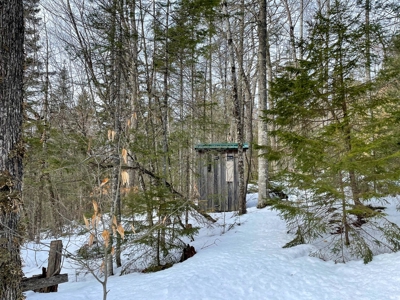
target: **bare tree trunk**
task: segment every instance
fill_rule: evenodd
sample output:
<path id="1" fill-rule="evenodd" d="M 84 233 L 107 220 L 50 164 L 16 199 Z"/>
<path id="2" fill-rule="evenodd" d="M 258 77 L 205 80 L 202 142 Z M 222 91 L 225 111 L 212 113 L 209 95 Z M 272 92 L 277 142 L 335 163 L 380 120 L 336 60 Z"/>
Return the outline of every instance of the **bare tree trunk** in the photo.
<path id="1" fill-rule="evenodd" d="M 23 104 L 23 74 L 24 52 L 23 47 L 24 39 L 23 0 L 0 0 L 0 296 L 1 300 L 24 299 L 21 288 L 22 271 L 21 267 L 20 248 L 22 241 L 23 230 L 20 223 L 20 211 L 22 207 L 22 183 L 23 167 L 22 160 L 24 149 L 22 138 Z"/>
<path id="2" fill-rule="evenodd" d="M 300 42 L 302 45 L 304 38 L 304 13 L 305 7 L 304 0 L 300 0 L 300 18 L 299 22 L 300 22 L 299 26 L 300 36 Z M 303 51 L 303 47 L 301 44 L 300 51 L 300 60 L 303 60 L 303 55 L 304 49 Z"/>
<path id="3" fill-rule="evenodd" d="M 259 48 L 259 59 L 258 74 L 259 78 L 258 117 L 258 143 L 261 147 L 258 153 L 258 202 L 257 207 L 262 208 L 266 206 L 266 200 L 268 197 L 268 167 L 267 152 L 265 148 L 268 144 L 267 126 L 265 121 L 263 121 L 264 112 L 267 108 L 267 29 L 266 14 L 267 10 L 266 5 L 266 0 L 260 0 L 259 2 L 260 10 L 258 22 Z"/>
<path id="4" fill-rule="evenodd" d="M 121 25 L 118 19 L 118 6 L 119 4 L 117 0 L 112 0 L 112 11 L 110 44 L 111 68 L 110 104 L 113 109 L 112 117 L 113 123 L 113 130 L 116 138 L 111 141 L 113 144 L 113 154 L 112 187 L 113 207 L 112 215 L 116 215 L 117 223 L 120 224 L 121 220 L 121 202 L 120 187 L 121 179 L 120 175 L 121 169 L 120 147 L 121 137 L 121 126 L 120 122 L 121 112 L 121 37 Z M 121 244 L 121 238 L 118 232 L 116 234 L 116 260 L 117 266 L 121 266 L 120 250 Z M 109 253 L 110 258 L 108 269 L 108 275 L 113 275 L 112 254 Z"/>
<path id="5" fill-rule="evenodd" d="M 164 64 L 163 89 L 163 99 L 162 103 L 160 107 L 161 112 L 161 116 L 163 140 L 162 144 L 163 150 L 163 183 L 166 188 L 168 179 L 170 165 L 169 152 L 169 129 L 168 125 L 169 119 L 168 114 L 169 106 L 169 89 L 168 85 L 169 71 L 169 18 L 170 2 L 171 1 L 167 0 L 166 9 L 165 40 Z M 166 239 L 166 233 L 163 224 L 161 228 L 158 232 L 159 245 L 163 251 L 165 255 Z M 161 214 L 160 225 L 162 220 L 166 217 L 167 213 L 166 211 L 162 211 Z M 158 258 L 158 265 L 160 265 L 160 251 L 157 252 Z M 162 199 L 162 203 L 165 203 L 166 199 Z M 160 207 L 160 211 L 165 209 Z"/>
<path id="6" fill-rule="evenodd" d="M 131 111 L 130 122 L 130 127 L 128 130 L 131 128 L 137 129 L 138 124 L 137 119 L 137 115 L 139 107 L 138 98 L 139 100 L 138 68 L 138 30 L 136 22 L 136 1 L 132 1 L 128 4 L 129 6 L 129 11 L 130 11 L 128 19 L 129 23 L 126 27 L 127 34 L 123 34 L 130 37 L 128 43 L 130 50 L 128 59 L 129 61 L 130 69 L 129 78 L 131 95 L 130 102 Z M 136 140 L 134 134 L 129 133 L 129 139 L 132 143 Z M 130 173 L 131 186 L 133 186 L 133 179 L 135 174 L 133 170 Z M 129 155 L 128 158 L 128 166 L 132 166 L 133 161 Z"/>
<path id="7" fill-rule="evenodd" d="M 244 194 L 247 194 L 247 186 L 250 179 L 251 172 L 252 166 L 252 161 L 251 159 L 253 151 L 252 149 L 253 135 L 253 93 L 252 93 L 250 80 L 244 69 L 244 55 L 245 51 L 244 46 L 245 38 L 244 34 L 245 30 L 245 21 L 244 23 L 246 9 L 245 8 L 245 2 L 241 0 L 240 11 L 241 18 L 240 23 L 240 27 L 239 48 L 237 51 L 238 62 L 240 73 L 240 83 L 239 98 L 241 113 L 242 138 L 243 142 L 248 140 L 249 144 L 249 151 L 248 151 L 250 159 L 243 162 L 246 162 L 247 172 L 244 181 Z"/>
<path id="8" fill-rule="evenodd" d="M 141 41 L 143 50 L 144 64 L 146 83 L 146 90 L 148 98 L 149 104 L 149 114 L 148 118 L 149 122 L 146 122 L 145 127 L 145 132 L 148 134 L 154 134 L 153 130 L 154 126 L 151 113 L 152 112 L 153 92 L 154 70 L 154 61 L 150 65 L 148 54 L 148 50 L 152 46 L 148 47 L 147 42 L 145 38 L 146 34 L 145 21 L 145 17 L 143 5 L 141 0 L 139 0 L 140 26 L 140 31 Z M 146 213 L 148 225 L 151 229 L 154 226 L 153 217 L 154 206 L 152 201 L 147 201 Z M 139 176 L 139 181 L 142 187 L 142 191 L 146 191 L 145 182 L 143 176 L 143 172 Z M 155 16 L 155 2 L 152 5 L 153 12 L 153 16 Z M 153 48 L 156 49 L 156 39 L 153 39 Z M 153 163 L 150 163 L 150 169 L 154 171 Z M 155 150 L 154 140 L 152 146 Z M 149 239 L 153 240 L 152 235 Z M 157 21 L 153 20 L 152 22 L 154 23 Z"/>
<path id="9" fill-rule="evenodd" d="M 288 0 L 283 0 L 286 11 L 289 24 L 289 30 L 290 48 L 291 48 L 290 53 L 291 58 L 296 65 L 297 62 L 297 56 L 295 44 L 294 24 L 292 19 L 292 15 L 290 9 L 291 9 L 289 5 Z"/>
<path id="10" fill-rule="evenodd" d="M 50 125 L 49 100 L 49 44 L 47 32 L 47 28 L 45 25 L 46 47 L 45 74 L 43 90 L 44 95 L 43 102 L 44 113 L 43 118 L 44 125 L 41 139 L 42 141 L 43 158 L 46 157 L 47 144 L 48 134 L 47 130 Z M 40 188 L 39 197 L 37 204 L 37 208 L 35 216 L 35 226 L 37 226 L 37 230 L 35 240 L 38 244 L 40 241 L 40 231 L 42 222 L 42 218 L 43 200 L 45 197 L 45 184 L 46 178 L 49 174 L 46 175 L 44 171 L 47 168 L 45 159 L 43 159 L 41 165 Z M 56 216 L 53 210 L 53 217 Z M 51 208 L 54 208 L 53 204 Z M 50 178 L 47 180 L 50 181 Z"/>
<path id="11" fill-rule="evenodd" d="M 371 5 L 370 0 L 365 0 L 365 17 L 366 37 L 366 46 L 365 44 L 366 50 L 366 67 L 365 65 L 366 71 L 366 79 L 368 83 L 371 81 L 371 49 L 370 28 L 370 17 Z"/>
<path id="12" fill-rule="evenodd" d="M 49 193 L 50 202 L 51 206 L 51 211 L 54 222 L 54 226 L 53 229 L 55 234 L 57 235 L 61 235 L 62 227 L 62 222 L 60 217 L 59 202 L 60 202 L 59 197 L 57 193 L 54 189 L 52 181 L 49 173 L 45 173 L 44 175 L 43 173 L 41 180 L 43 180 L 47 189 Z"/>
<path id="13" fill-rule="evenodd" d="M 342 221 L 343 231 L 345 238 L 345 245 L 350 245 L 350 242 L 348 229 L 347 218 L 346 201 L 346 197 L 344 189 L 343 178 L 341 170 L 339 173 L 340 189 L 341 189 L 342 203 L 342 208 L 341 206 L 343 216 L 342 217 Z"/>
<path id="14" fill-rule="evenodd" d="M 227 3 L 225 0 L 222 4 L 223 12 L 225 16 L 226 30 L 230 63 L 231 67 L 232 94 L 232 98 L 234 106 L 234 113 L 237 130 L 238 152 L 238 162 L 239 184 L 239 214 L 244 214 L 247 212 L 246 205 L 246 198 L 244 180 L 244 166 L 243 135 L 243 125 L 241 107 L 240 99 L 238 93 L 237 77 L 236 73 L 235 52 L 232 37 L 230 25 L 229 17 L 227 9 Z"/>
<path id="15" fill-rule="evenodd" d="M 370 24 L 371 1 L 371 0 L 365 0 L 365 21 L 366 35 L 365 39 L 366 41 L 365 48 L 366 54 L 365 52 L 366 57 L 365 74 L 367 84 L 371 84 L 371 47 Z M 372 101 L 372 97 L 371 92 L 369 89 L 367 92 L 367 97 L 370 104 Z M 369 112 L 370 114 L 371 122 L 374 122 L 374 117 L 375 119 L 374 113 L 372 109 L 371 108 Z M 376 193 L 377 185 L 376 180 L 374 180 L 373 183 L 373 188 Z M 371 154 L 374 158 L 375 156 L 375 151 L 372 151 Z M 373 139 L 375 139 L 375 136 L 373 136 Z"/>
<path id="16" fill-rule="evenodd" d="M 351 153 L 353 147 L 352 134 L 352 128 L 349 119 L 350 117 L 348 111 L 347 98 L 344 91 L 343 87 L 345 86 L 344 78 L 344 74 L 340 74 L 339 77 L 341 90 L 340 95 L 342 103 L 343 123 L 343 130 L 345 142 L 346 149 L 348 154 Z M 357 178 L 354 168 L 350 166 L 349 171 L 348 169 L 349 174 L 350 186 L 352 193 L 353 200 L 355 205 L 360 205 L 362 204 L 360 200 L 358 187 Z M 342 65 L 343 59 L 342 54 L 343 53 L 339 52 L 339 59 L 340 69 L 343 69 Z M 339 34 L 338 41 L 341 44 L 341 37 Z"/>

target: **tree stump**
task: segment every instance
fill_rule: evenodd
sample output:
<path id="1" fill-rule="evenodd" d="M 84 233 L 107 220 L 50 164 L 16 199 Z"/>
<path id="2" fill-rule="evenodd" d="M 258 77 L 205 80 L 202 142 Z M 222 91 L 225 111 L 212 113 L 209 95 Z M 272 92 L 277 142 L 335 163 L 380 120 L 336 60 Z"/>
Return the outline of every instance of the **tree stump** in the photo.
<path id="1" fill-rule="evenodd" d="M 181 262 L 185 261 L 186 260 L 191 257 L 193 257 L 196 253 L 196 252 L 194 247 L 187 244 L 187 245 L 183 250 L 182 255 L 180 261 Z"/>

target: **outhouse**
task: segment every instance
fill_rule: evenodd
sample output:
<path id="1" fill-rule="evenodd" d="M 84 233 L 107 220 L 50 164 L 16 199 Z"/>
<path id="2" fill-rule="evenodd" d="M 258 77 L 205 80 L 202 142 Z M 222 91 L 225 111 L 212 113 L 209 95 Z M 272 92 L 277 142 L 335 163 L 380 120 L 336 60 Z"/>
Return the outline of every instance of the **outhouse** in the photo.
<path id="1" fill-rule="evenodd" d="M 203 209 L 209 211 L 234 211 L 239 209 L 239 193 L 238 154 L 238 143 L 214 143 L 212 144 L 199 144 L 195 146 L 198 156 L 198 180 L 199 206 Z M 244 143 L 243 148 L 245 152 L 248 148 L 248 144 Z"/>

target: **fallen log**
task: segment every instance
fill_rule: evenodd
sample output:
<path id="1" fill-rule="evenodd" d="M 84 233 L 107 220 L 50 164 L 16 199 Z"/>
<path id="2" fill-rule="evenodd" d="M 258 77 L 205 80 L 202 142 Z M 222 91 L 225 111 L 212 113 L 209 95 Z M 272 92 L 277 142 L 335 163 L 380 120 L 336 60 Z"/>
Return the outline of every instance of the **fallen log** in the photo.
<path id="1" fill-rule="evenodd" d="M 68 274 L 58 274 L 60 275 L 55 275 L 51 277 L 45 278 L 41 277 L 37 277 L 23 278 L 22 281 L 21 285 L 22 289 L 23 292 L 31 290 L 36 290 L 53 286 L 63 283 L 68 282 Z"/>

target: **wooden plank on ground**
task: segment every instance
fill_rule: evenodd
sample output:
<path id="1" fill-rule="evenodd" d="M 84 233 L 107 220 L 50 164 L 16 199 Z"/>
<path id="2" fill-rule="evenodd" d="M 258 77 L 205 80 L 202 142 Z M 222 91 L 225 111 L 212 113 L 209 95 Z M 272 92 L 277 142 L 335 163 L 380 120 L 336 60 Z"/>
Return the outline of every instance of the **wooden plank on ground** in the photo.
<path id="1" fill-rule="evenodd" d="M 43 288 L 45 288 L 57 285 L 63 283 L 68 282 L 68 274 L 60 274 L 48 278 L 38 277 L 24 278 L 21 283 L 23 292 L 30 290 L 35 290 Z"/>

